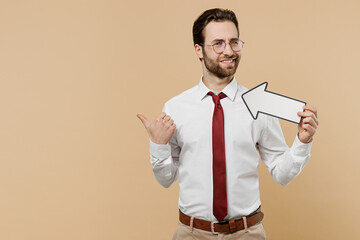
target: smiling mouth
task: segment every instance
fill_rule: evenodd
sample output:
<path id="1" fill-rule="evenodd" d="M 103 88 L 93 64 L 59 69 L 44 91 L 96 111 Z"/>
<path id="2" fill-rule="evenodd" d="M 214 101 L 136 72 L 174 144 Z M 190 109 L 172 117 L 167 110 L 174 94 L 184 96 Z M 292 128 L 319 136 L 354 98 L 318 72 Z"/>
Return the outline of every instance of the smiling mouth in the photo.
<path id="1" fill-rule="evenodd" d="M 226 59 L 219 61 L 222 62 L 228 63 L 235 62 L 235 59 L 237 58 L 233 58 L 231 59 Z"/>
<path id="2" fill-rule="evenodd" d="M 222 63 L 227 64 L 231 64 L 235 63 L 236 58 L 232 59 L 226 59 L 219 61 Z"/>

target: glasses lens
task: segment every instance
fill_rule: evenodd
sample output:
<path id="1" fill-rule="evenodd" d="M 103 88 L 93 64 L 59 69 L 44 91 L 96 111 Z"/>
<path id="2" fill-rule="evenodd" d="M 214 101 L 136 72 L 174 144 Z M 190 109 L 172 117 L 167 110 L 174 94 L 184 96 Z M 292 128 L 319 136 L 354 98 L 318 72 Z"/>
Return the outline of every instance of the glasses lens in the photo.
<path id="1" fill-rule="evenodd" d="M 222 41 L 218 42 L 217 42 L 213 44 L 213 48 L 216 53 L 220 53 L 224 51 L 225 50 L 225 46 L 226 44 Z"/>
<path id="2" fill-rule="evenodd" d="M 235 52 L 237 52 L 241 50 L 243 46 L 243 42 L 240 40 L 234 40 L 229 43 L 231 47 L 231 49 Z M 218 53 L 223 53 L 221 52 L 225 51 L 226 45 L 226 43 L 222 41 L 218 41 L 220 42 L 217 42 L 212 45 L 215 52 Z"/>
<path id="3" fill-rule="evenodd" d="M 242 41 L 238 40 L 236 41 L 231 41 L 230 44 L 233 51 L 237 51 L 236 52 L 241 50 L 243 45 Z"/>

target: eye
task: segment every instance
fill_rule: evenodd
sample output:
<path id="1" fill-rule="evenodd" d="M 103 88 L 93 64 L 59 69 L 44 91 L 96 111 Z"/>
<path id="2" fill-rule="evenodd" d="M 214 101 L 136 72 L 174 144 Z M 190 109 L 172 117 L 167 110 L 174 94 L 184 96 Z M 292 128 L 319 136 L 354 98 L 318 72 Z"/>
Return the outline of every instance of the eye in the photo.
<path id="1" fill-rule="evenodd" d="M 234 40 L 229 43 L 233 46 L 235 46 L 239 45 L 239 40 Z"/>
<path id="2" fill-rule="evenodd" d="M 216 42 L 212 45 L 215 46 L 221 46 L 222 44 L 222 42 Z"/>

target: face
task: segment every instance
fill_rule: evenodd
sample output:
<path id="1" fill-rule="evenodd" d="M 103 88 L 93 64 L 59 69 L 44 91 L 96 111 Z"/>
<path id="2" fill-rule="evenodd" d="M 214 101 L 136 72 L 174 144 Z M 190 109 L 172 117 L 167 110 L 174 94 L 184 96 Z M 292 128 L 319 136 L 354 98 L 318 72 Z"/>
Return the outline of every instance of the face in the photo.
<path id="1" fill-rule="evenodd" d="M 207 71 L 212 74 L 219 78 L 223 78 L 232 77 L 235 73 L 239 63 L 241 57 L 240 52 L 234 52 L 229 45 L 229 42 L 232 40 L 238 39 L 238 32 L 234 23 L 230 21 L 216 22 L 212 21 L 207 25 L 203 31 L 204 39 L 204 44 L 203 48 L 199 49 L 198 56 L 203 59 L 204 64 Z M 212 45 L 219 41 L 223 41 L 227 44 L 224 52 L 220 53 L 216 53 L 213 49 L 213 47 L 207 45 Z"/>

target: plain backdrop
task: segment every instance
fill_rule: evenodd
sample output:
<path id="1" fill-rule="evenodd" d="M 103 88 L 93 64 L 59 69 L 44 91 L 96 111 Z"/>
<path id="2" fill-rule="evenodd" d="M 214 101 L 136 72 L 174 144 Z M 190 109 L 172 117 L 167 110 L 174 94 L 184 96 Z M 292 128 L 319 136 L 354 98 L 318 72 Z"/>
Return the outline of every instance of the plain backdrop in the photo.
<path id="1" fill-rule="evenodd" d="M 162 188 L 154 179 L 149 159 L 147 132 L 135 115 L 140 112 L 152 120 L 161 112 L 164 103 L 172 97 L 197 84 L 202 73 L 200 63 L 194 52 L 191 31 L 193 22 L 204 10 L 215 7 L 229 8 L 237 14 L 241 38 L 245 44 L 236 78 L 242 85 L 251 88 L 265 81 L 269 82 L 268 90 L 305 101 L 319 110 L 320 125 L 312 146 L 312 157 L 303 171 L 290 185 L 283 187 L 273 181 L 263 164 L 259 166 L 262 207 L 265 214 L 264 225 L 269 239 L 285 240 L 322 239 L 331 240 L 360 238 L 359 217 L 360 148 L 358 138 L 360 113 L 359 108 L 360 3 L 356 0 L 305 0 L 301 1 L 285 0 L 163 1 L 159 0 L 145 1 L 90 1 L 0 0 L 0 239 L 13 240 L 65 240 L 171 239 L 178 220 L 178 187 L 176 182 L 168 189 Z M 280 120 L 287 143 L 291 144 L 297 132 L 296 124 Z"/>

